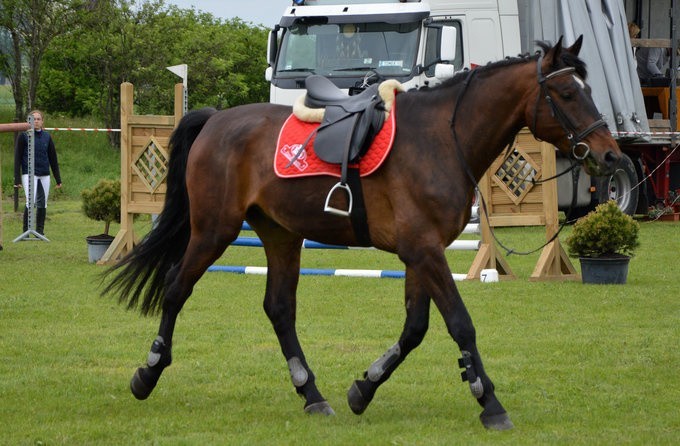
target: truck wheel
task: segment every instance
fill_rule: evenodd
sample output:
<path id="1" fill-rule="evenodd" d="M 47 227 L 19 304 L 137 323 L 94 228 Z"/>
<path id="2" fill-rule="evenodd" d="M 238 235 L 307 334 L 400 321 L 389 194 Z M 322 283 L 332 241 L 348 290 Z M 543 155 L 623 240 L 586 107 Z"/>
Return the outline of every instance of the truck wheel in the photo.
<path id="1" fill-rule="evenodd" d="M 639 195 L 638 178 L 633 162 L 627 155 L 623 154 L 621 161 L 614 174 L 609 177 L 594 178 L 596 189 L 597 203 L 603 203 L 613 199 L 616 201 L 620 209 L 625 213 L 629 215 L 633 215 L 637 208 Z"/>

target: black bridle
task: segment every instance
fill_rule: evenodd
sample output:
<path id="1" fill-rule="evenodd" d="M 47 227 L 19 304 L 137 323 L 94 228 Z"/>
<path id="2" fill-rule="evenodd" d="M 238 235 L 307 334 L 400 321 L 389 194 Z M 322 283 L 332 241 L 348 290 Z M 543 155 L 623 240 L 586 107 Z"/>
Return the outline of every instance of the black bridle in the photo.
<path id="1" fill-rule="evenodd" d="M 576 71 L 574 67 L 568 67 L 557 70 L 544 76 L 542 72 L 542 67 L 543 53 L 538 57 L 537 64 L 537 76 L 540 87 L 540 93 L 537 97 L 534 113 L 533 126 L 532 133 L 536 136 L 538 110 L 540 99 L 544 97 L 550 108 L 551 114 L 557 121 L 564 131 L 571 147 L 571 155 L 576 161 L 583 162 L 589 155 L 591 150 L 587 143 L 583 142 L 591 133 L 602 127 L 607 127 L 606 121 L 601 118 L 595 121 L 579 132 L 569 117 L 562 110 L 553 99 L 547 87 L 547 81 L 563 75 L 572 74 Z M 579 155 L 576 150 L 580 147 L 586 149 L 583 153 Z"/>

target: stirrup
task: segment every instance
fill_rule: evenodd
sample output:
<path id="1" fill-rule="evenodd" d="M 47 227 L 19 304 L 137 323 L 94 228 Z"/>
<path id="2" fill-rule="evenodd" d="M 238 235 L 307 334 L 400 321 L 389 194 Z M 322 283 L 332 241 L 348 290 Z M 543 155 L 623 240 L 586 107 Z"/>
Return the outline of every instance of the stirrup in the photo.
<path id="1" fill-rule="evenodd" d="M 348 185 L 342 182 L 337 182 L 331 189 L 328 194 L 325 202 L 324 211 L 334 215 L 345 217 L 349 217 L 351 213 L 353 204 L 353 199 L 351 190 Z M 334 192 L 339 189 L 341 189 L 345 191 L 348 197 L 349 202 L 347 211 L 330 206 L 330 199 Z"/>

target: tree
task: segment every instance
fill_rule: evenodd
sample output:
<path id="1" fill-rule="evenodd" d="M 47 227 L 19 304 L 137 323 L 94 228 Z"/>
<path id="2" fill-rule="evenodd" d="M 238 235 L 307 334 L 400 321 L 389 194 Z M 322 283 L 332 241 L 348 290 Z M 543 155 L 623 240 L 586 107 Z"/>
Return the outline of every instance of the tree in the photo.
<path id="1" fill-rule="evenodd" d="M 103 118 L 108 127 L 119 127 L 119 87 L 121 82 L 128 81 L 135 85 L 135 102 L 138 113 L 172 114 L 173 98 L 173 86 L 179 79 L 165 67 L 182 63 L 189 64 L 189 107 L 194 108 L 209 105 L 223 108 L 250 102 L 267 101 L 268 86 L 264 78 L 267 30 L 261 27 L 251 26 L 240 20 L 222 21 L 209 14 L 165 5 L 163 0 L 133 2 L 126 0 L 100 0 L 80 17 L 82 26 L 55 39 L 50 49 L 46 51 L 42 74 L 52 82 L 42 84 L 39 97 L 48 110 L 64 112 L 73 115 L 93 115 Z"/>
<path id="2" fill-rule="evenodd" d="M 40 71 L 43 55 L 54 38 L 62 33 L 66 32 L 76 10 L 84 5 L 83 0 L 4 0 L 0 5 L 0 29 L 4 30 L 10 38 L 11 44 L 6 47 L 0 47 L 0 68 L 10 80 L 15 103 L 15 118 L 20 119 L 26 116 L 29 110 L 35 107 L 36 101 L 36 94 L 40 81 Z"/>

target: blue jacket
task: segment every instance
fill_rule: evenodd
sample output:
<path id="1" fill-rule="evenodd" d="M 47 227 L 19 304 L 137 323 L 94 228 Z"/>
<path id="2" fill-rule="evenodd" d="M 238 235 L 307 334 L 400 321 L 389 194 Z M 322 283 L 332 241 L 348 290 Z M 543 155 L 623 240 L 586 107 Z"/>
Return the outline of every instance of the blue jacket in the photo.
<path id="1" fill-rule="evenodd" d="M 51 169 L 55 179 L 56 184 L 61 184 L 61 180 L 56 150 L 53 142 L 48 132 L 43 131 L 35 131 L 34 154 L 34 175 L 41 176 L 49 175 Z M 15 150 L 15 159 L 14 168 L 15 184 L 21 184 L 21 174 L 28 174 L 28 138 L 26 133 L 21 133 L 16 141 Z"/>

